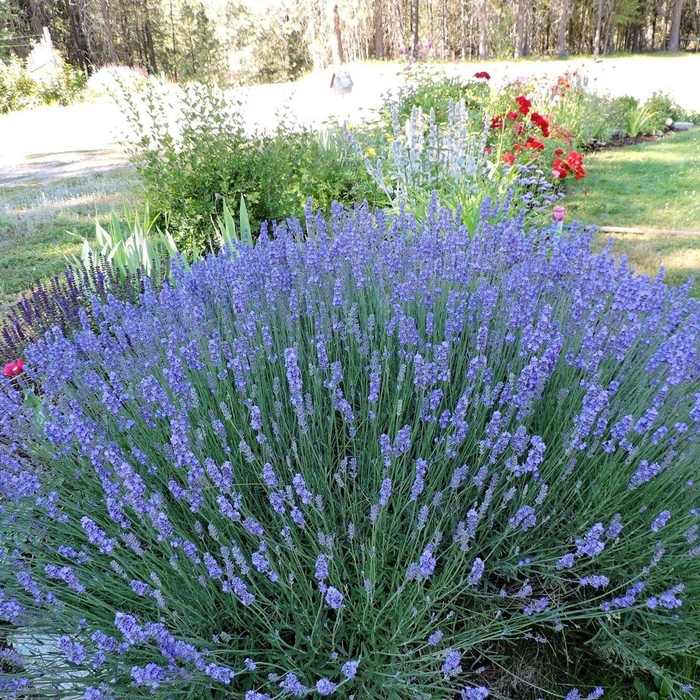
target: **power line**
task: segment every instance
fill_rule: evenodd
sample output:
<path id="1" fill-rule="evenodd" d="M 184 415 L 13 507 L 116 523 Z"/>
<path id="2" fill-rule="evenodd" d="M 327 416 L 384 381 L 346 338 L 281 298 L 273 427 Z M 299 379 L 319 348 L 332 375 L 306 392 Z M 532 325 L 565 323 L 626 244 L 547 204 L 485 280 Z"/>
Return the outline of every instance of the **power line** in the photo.
<path id="1" fill-rule="evenodd" d="M 32 34 L 28 35 L 18 35 L 14 36 L 0 37 L 0 40 L 10 40 L 33 39 L 37 39 L 43 36 L 40 34 Z"/>

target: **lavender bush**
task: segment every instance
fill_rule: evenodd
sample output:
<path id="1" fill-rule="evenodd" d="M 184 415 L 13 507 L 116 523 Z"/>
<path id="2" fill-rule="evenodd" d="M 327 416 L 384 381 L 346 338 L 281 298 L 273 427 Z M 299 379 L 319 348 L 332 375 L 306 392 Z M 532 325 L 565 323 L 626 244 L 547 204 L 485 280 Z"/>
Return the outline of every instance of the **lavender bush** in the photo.
<path id="1" fill-rule="evenodd" d="M 388 699 L 427 698 L 543 697 L 547 674 L 562 653 L 586 666 L 666 671 L 673 656 L 698 652 L 700 549 L 698 540 L 699 306 L 682 290 L 636 275 L 606 252 L 593 256 L 587 235 L 526 231 L 519 219 L 481 225 L 472 241 L 452 213 L 432 208 L 425 222 L 336 210 L 329 221 L 310 217 L 307 232 L 292 222 L 232 258 L 221 255 L 177 272 L 175 286 L 145 292 L 140 307 L 112 299 L 70 341 L 57 331 L 27 350 L 27 375 L 42 385 L 41 408 L 23 403 L 20 377 L 2 393 L 0 616 L 18 626 L 22 634 L 54 639 L 54 650 L 38 661 L 11 657 L 28 670 L 2 678 L 4 695 L 32 692 L 41 697 L 202 699 L 323 697 Z M 570 699 L 600 697 L 601 689 L 558 688 Z M 519 681 L 515 657 L 528 661 Z"/>
<path id="2" fill-rule="evenodd" d="M 95 295 L 104 302 L 110 294 L 125 300 L 138 302 L 142 275 L 139 269 L 133 273 L 117 270 L 110 261 L 103 257 L 86 256 L 82 264 L 68 267 L 61 275 L 56 275 L 47 283 L 40 281 L 27 293 L 10 307 L 0 325 L 0 365 L 22 356 L 27 346 L 43 336 L 45 332 L 57 325 L 65 335 L 71 335 L 73 329 L 81 326 L 81 310 L 89 309 L 91 296 Z"/>

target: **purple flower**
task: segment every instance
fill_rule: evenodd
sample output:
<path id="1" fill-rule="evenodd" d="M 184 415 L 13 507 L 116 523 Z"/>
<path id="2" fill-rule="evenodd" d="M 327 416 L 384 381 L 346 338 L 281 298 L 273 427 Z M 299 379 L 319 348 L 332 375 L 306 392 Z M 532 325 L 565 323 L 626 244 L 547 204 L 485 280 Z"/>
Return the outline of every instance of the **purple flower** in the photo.
<path id="1" fill-rule="evenodd" d="M 427 468 L 427 462 L 423 459 L 417 459 L 415 466 L 415 475 L 410 494 L 410 501 L 416 501 L 424 489 L 424 480 Z"/>
<path id="2" fill-rule="evenodd" d="M 63 635 L 59 641 L 59 645 L 65 656 L 67 661 L 74 664 L 79 665 L 84 663 L 87 655 L 82 644 L 72 641 L 69 636 Z"/>
<path id="3" fill-rule="evenodd" d="M 81 524 L 88 537 L 90 542 L 97 545 L 100 552 L 104 553 L 111 554 L 116 543 L 114 539 L 107 538 L 103 530 L 96 525 L 91 519 L 86 516 L 81 518 Z"/>
<path id="4" fill-rule="evenodd" d="M 329 607 L 335 610 L 339 610 L 343 607 L 343 603 L 344 597 L 340 591 L 333 587 L 328 587 L 325 594 L 325 600 Z"/>
<path id="5" fill-rule="evenodd" d="M 275 489 L 278 485 L 278 481 L 273 468 L 271 464 L 267 463 L 263 466 L 262 476 L 264 481 L 267 487 L 271 489 Z"/>
<path id="6" fill-rule="evenodd" d="M 527 616 L 531 616 L 537 613 L 542 612 L 548 608 L 549 602 L 546 598 L 542 597 L 533 602 L 527 606 L 523 609 L 523 613 Z"/>
<path id="7" fill-rule="evenodd" d="M 334 693 L 337 688 L 337 684 L 333 682 L 326 678 L 322 678 L 317 681 L 316 686 L 317 692 L 322 696 L 328 696 Z"/>
<path id="8" fill-rule="evenodd" d="M 391 494 L 392 488 L 392 484 L 391 479 L 385 478 L 382 482 L 380 487 L 379 498 L 379 506 L 383 507 L 387 505 Z"/>
<path id="9" fill-rule="evenodd" d="M 657 532 L 666 525 L 671 516 L 670 510 L 663 510 L 659 514 L 652 523 L 650 527 L 652 532 Z"/>
<path id="10" fill-rule="evenodd" d="M 588 556 L 594 558 L 604 550 L 605 544 L 601 540 L 604 530 L 602 523 L 596 523 L 584 537 L 576 540 L 577 549 L 576 553 L 576 557 Z"/>
<path id="11" fill-rule="evenodd" d="M 609 577 L 602 575 L 591 575 L 580 579 L 579 584 L 584 587 L 586 586 L 594 588 L 594 589 L 603 588 L 609 585 Z"/>
<path id="12" fill-rule="evenodd" d="M 684 602 L 676 595 L 684 590 L 684 584 L 678 584 L 678 585 L 661 594 L 658 598 L 652 597 L 647 600 L 647 605 L 651 610 L 660 607 L 671 610 L 681 607 Z"/>
<path id="13" fill-rule="evenodd" d="M 285 677 L 283 681 L 279 685 L 282 690 L 290 694 L 294 697 L 303 697 L 310 691 L 299 679 L 295 674 L 290 672 Z"/>
<path id="14" fill-rule="evenodd" d="M 359 661 L 347 661 L 342 665 L 341 670 L 345 678 L 350 679 L 354 678 L 356 676 L 358 667 L 360 662 Z"/>
<path id="15" fill-rule="evenodd" d="M 445 659 L 442 667 L 442 671 L 445 677 L 448 678 L 461 672 L 461 667 L 460 663 L 461 659 L 461 652 L 448 648 L 445 652 Z"/>
<path id="16" fill-rule="evenodd" d="M 509 519 L 509 524 L 514 528 L 519 528 L 524 532 L 533 528 L 536 526 L 536 517 L 534 508 L 528 505 L 524 505 L 518 510 L 514 516 Z"/>
<path id="17" fill-rule="evenodd" d="M 441 630 L 437 630 L 429 636 L 427 642 L 429 646 L 437 646 L 443 638 L 444 634 Z"/>
<path id="18" fill-rule="evenodd" d="M 225 667 L 215 664 L 207 664 L 204 669 L 204 672 L 213 679 L 218 681 L 226 685 L 230 684 L 235 674 L 233 671 Z"/>
<path id="19" fill-rule="evenodd" d="M 461 690 L 460 696 L 460 700 L 485 700 L 489 695 L 489 691 L 485 687 L 481 686 L 474 687 L 469 687 Z"/>
<path id="20" fill-rule="evenodd" d="M 556 569 L 561 570 L 567 568 L 571 568 L 574 564 L 574 556 L 572 553 L 568 553 L 560 558 L 556 563 Z"/>
<path id="21" fill-rule="evenodd" d="M 315 577 L 318 581 L 322 582 L 326 580 L 329 575 L 327 558 L 324 554 L 320 553 L 317 557 L 316 564 Z"/>
<path id="22" fill-rule="evenodd" d="M 481 579 L 483 575 L 484 571 L 484 562 L 478 557 L 474 559 L 470 573 L 467 579 L 467 586 L 475 586 Z"/>
<path id="23" fill-rule="evenodd" d="M 139 686 L 147 686 L 154 690 L 158 688 L 165 679 L 165 670 L 160 666 L 154 663 L 148 663 L 145 667 L 133 666 L 131 670 L 131 675 L 134 685 Z"/>

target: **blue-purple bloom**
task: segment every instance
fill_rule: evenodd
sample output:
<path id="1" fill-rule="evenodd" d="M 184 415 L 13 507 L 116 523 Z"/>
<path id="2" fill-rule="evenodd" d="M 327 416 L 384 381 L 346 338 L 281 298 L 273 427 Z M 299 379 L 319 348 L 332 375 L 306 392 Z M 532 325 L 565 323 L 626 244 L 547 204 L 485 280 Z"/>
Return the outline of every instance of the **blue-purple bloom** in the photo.
<path id="1" fill-rule="evenodd" d="M 461 672 L 461 665 L 460 665 L 462 654 L 458 651 L 450 648 L 445 651 L 444 662 L 442 666 L 442 671 L 445 677 L 448 678 Z"/>
<path id="2" fill-rule="evenodd" d="M 331 586 L 326 590 L 325 595 L 325 600 L 329 607 L 335 610 L 339 610 L 343 607 L 343 603 L 344 597 L 340 591 L 335 588 Z"/>
<path id="3" fill-rule="evenodd" d="M 337 684 L 333 682 L 326 678 L 322 678 L 317 681 L 316 685 L 316 689 L 320 696 L 328 696 L 333 694 L 337 688 Z"/>
<path id="4" fill-rule="evenodd" d="M 8 385 L 0 394 L 0 563 L 7 572 L 0 595 L 0 617 L 60 626 L 60 658 L 114 680 L 114 687 L 174 697 L 185 684 L 194 695 L 229 689 L 248 700 L 367 693 L 382 700 L 385 681 L 465 700 L 485 700 L 489 691 L 461 672 L 461 660 L 478 658 L 481 639 L 530 640 L 548 647 L 539 625 L 549 622 L 566 643 L 588 641 L 602 623 L 615 625 L 621 655 L 632 642 L 652 659 L 695 623 L 699 554 L 696 475 L 700 425 L 700 306 L 682 289 L 634 274 L 607 252 L 592 256 L 588 233 L 531 231 L 487 202 L 481 223 L 471 236 L 454 213 L 431 204 L 424 220 L 362 208 L 324 220 L 309 212 L 304 226 L 294 220 L 262 231 L 255 246 L 240 246 L 192 266 L 172 261 L 173 279 L 158 292 L 145 283 L 139 306 L 113 299 L 92 308 L 72 338 L 57 328 L 28 349 L 27 379 L 40 385 L 36 410 Z M 85 690 L 86 700 L 112 698 L 108 682 Z M 409 651 L 396 666 L 381 652 L 398 646 Z M 246 636 L 245 645 L 229 633 L 233 619 Z M 468 641 L 475 611 L 484 630 Z M 360 652 L 372 655 L 356 684 Z M 374 617 L 381 618 L 371 636 L 363 632 Z M 309 640 L 286 653 L 293 638 Z M 47 685 L 58 669 L 45 665 Z M 201 650 L 186 640 L 207 640 Z"/>

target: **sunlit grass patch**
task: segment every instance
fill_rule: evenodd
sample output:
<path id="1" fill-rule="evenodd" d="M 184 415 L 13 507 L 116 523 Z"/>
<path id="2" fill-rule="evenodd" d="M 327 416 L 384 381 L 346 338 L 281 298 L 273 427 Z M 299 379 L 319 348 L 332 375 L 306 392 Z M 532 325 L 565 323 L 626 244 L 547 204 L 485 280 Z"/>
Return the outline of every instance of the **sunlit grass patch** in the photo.
<path id="1" fill-rule="evenodd" d="M 134 200 L 134 175 L 129 169 L 81 177 L 13 187 L 0 188 L 0 313 L 36 282 L 65 270 L 66 258 L 79 252 L 81 241 L 69 231 L 90 238 L 94 236 L 95 218 L 105 221 L 112 210 L 119 211 Z"/>

